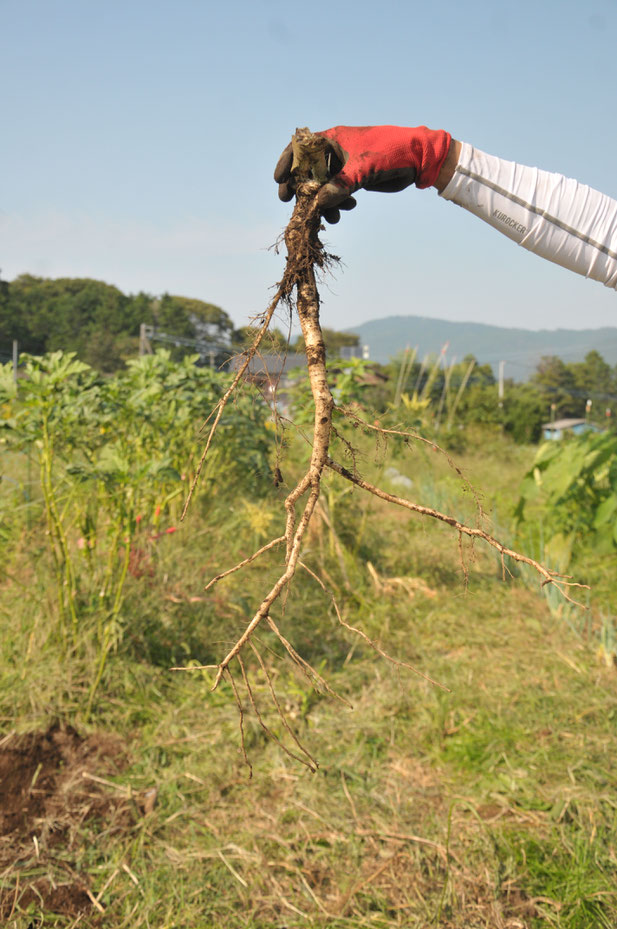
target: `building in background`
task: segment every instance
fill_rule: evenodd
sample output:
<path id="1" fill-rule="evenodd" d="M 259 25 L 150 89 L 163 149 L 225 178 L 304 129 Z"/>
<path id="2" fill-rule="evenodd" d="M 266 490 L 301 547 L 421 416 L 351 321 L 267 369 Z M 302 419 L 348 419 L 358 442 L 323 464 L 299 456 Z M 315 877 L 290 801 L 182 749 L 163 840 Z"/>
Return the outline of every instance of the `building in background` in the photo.
<path id="1" fill-rule="evenodd" d="M 599 432 L 605 431 L 601 428 L 585 419 L 577 418 L 565 418 L 542 424 L 543 438 L 546 440 L 557 440 L 563 438 L 565 433 L 569 432 L 575 435 L 579 435 L 588 431 Z"/>

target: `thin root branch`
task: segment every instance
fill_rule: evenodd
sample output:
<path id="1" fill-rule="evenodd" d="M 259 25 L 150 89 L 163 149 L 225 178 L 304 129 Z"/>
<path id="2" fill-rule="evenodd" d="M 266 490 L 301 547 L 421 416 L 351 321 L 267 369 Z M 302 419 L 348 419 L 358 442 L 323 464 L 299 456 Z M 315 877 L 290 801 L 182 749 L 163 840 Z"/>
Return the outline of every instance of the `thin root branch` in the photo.
<path id="1" fill-rule="evenodd" d="M 479 518 L 483 518 L 485 515 L 479 494 L 471 483 L 451 457 L 443 448 L 433 441 L 412 430 L 406 431 L 385 428 L 379 425 L 369 423 L 357 414 L 353 409 L 336 407 L 346 418 L 368 430 L 375 432 L 383 436 L 391 435 L 414 440 L 427 445 L 434 451 L 444 456 L 449 466 L 457 475 L 463 484 L 473 496 L 478 512 Z"/>
<path id="2" fill-rule="evenodd" d="M 239 368 L 231 384 L 216 406 L 216 414 L 208 435 L 205 446 L 197 466 L 181 516 L 181 521 L 184 520 L 205 461 L 224 410 L 230 398 L 243 378 L 253 358 L 257 352 L 260 344 L 268 328 L 275 310 L 284 295 L 282 283 L 264 315 L 264 321 L 251 346 L 245 353 L 245 359 Z"/>
<path id="3" fill-rule="evenodd" d="M 282 633 L 272 618 L 269 616 L 267 621 L 269 626 L 276 635 L 294 663 L 300 670 L 311 685 L 318 693 L 325 693 L 337 700 L 347 707 L 353 709 L 352 705 L 343 697 L 333 690 L 326 680 L 295 650 L 291 644 Z"/>
<path id="4" fill-rule="evenodd" d="M 285 536 L 281 536 L 271 541 L 263 546 L 249 557 L 237 564 L 233 567 L 217 575 L 208 582 L 204 589 L 206 591 L 212 588 L 220 580 L 243 568 L 254 561 L 267 551 L 285 541 Z"/>
<path id="5" fill-rule="evenodd" d="M 451 692 L 449 688 L 420 671 L 410 664 L 402 660 L 394 658 L 387 653 L 372 639 L 363 631 L 348 623 L 344 620 L 335 598 L 332 593 L 328 590 L 318 575 L 314 572 L 304 563 L 300 562 L 300 566 L 312 577 L 331 600 L 338 620 L 341 625 L 361 638 L 378 654 L 387 661 L 396 666 L 405 668 L 423 679 L 447 692 Z"/>
<path id="6" fill-rule="evenodd" d="M 253 769 L 248 757 L 246 750 L 244 723 L 244 712 L 241 700 L 233 677 L 228 668 L 227 670 L 227 676 L 230 682 L 239 714 L 239 723 L 241 739 L 241 748 L 244 761 L 249 771 L 249 779 L 251 779 L 253 774 Z"/>
<path id="7" fill-rule="evenodd" d="M 463 574 L 465 591 L 468 589 L 469 575 L 469 570 L 464 556 L 463 541 L 463 537 L 461 532 L 459 530 L 458 535 L 458 542 L 459 558 Z"/>
<path id="8" fill-rule="evenodd" d="M 263 731 L 289 756 L 307 767 L 313 772 L 317 770 L 314 766 L 310 755 L 302 749 L 310 760 L 308 760 L 289 749 L 268 726 L 264 720 L 261 714 L 254 696 L 244 664 L 240 655 L 237 655 L 237 660 L 240 666 L 243 679 L 251 706 Z"/>
<path id="9" fill-rule="evenodd" d="M 357 486 L 379 498 L 425 516 L 439 520 L 449 525 L 461 534 L 474 538 L 481 538 L 503 556 L 507 556 L 518 562 L 526 564 L 534 569 L 544 579 L 542 586 L 552 584 L 559 589 L 566 600 L 584 608 L 584 605 L 573 599 L 567 592 L 568 588 L 575 588 L 589 589 L 588 585 L 572 582 L 569 575 L 564 575 L 548 569 L 538 562 L 507 547 L 480 528 L 473 528 L 461 523 L 453 517 L 430 508 L 386 492 L 368 482 L 329 458 L 326 466 Z"/>
<path id="10" fill-rule="evenodd" d="M 286 730 L 301 752 L 312 762 L 315 772 L 319 766 L 315 759 L 300 741 L 289 725 L 287 718 L 281 707 L 275 692 L 271 676 L 261 657 L 261 656 L 252 640 L 249 644 L 257 659 L 264 675 L 271 695 L 272 700 L 283 725 Z"/>

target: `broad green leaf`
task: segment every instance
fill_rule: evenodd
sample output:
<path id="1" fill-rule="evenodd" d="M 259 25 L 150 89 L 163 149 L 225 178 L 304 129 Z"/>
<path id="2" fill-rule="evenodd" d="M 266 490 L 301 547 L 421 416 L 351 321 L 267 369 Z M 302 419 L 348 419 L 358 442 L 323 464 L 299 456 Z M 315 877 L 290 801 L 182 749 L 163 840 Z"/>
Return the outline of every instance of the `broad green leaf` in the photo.
<path id="1" fill-rule="evenodd" d="M 574 539 L 574 533 L 567 534 L 557 533 L 549 539 L 545 547 L 545 557 L 549 564 L 558 571 L 562 571 L 566 570 L 571 558 Z"/>
<path id="2" fill-rule="evenodd" d="M 596 511 L 593 523 L 594 527 L 597 528 L 603 525 L 612 519 L 617 511 L 617 494 L 613 493 L 604 500 L 598 507 Z"/>

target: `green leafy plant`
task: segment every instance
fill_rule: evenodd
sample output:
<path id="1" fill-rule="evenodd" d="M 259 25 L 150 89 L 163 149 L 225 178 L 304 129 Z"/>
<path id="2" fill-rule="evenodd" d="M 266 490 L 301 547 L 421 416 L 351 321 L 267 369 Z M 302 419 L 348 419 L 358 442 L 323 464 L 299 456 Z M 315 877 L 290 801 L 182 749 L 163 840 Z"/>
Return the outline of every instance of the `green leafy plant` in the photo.
<path id="1" fill-rule="evenodd" d="M 567 567 L 573 555 L 584 546 L 600 554 L 611 553 L 617 549 L 617 437 L 610 433 L 597 434 L 587 433 L 561 442 L 547 442 L 540 447 L 533 465 L 523 480 L 516 515 L 520 527 L 524 523 L 532 527 L 541 524 L 547 557 L 562 570 Z"/>
<path id="2" fill-rule="evenodd" d="M 364 396 L 369 385 L 367 378 L 367 372 L 370 367 L 370 362 L 357 358 L 344 360 L 337 359 L 326 364 L 328 378 L 332 393 L 338 407 L 347 407 L 353 405 L 363 406 Z M 297 424 L 305 425 L 313 422 L 314 414 L 311 406 L 312 398 L 309 378 L 306 370 L 300 369 L 294 374 L 290 395 L 291 409 L 294 420 Z"/>
<path id="3" fill-rule="evenodd" d="M 9 364 L 0 369 L 0 402 L 5 416 L 0 422 L 2 440 L 9 448 L 29 454 L 37 462 L 47 545 L 54 567 L 57 608 L 57 633 L 66 654 L 94 637 L 97 658 L 87 703 L 89 714 L 110 653 L 121 642 L 127 624 L 122 612 L 128 575 L 144 573 L 140 562 L 150 557 L 147 551 L 162 524 L 171 532 L 191 474 L 201 421 L 223 392 L 229 376 L 195 365 L 196 357 L 172 361 L 169 352 L 160 351 L 129 362 L 127 370 L 105 381 L 73 354 L 58 352 L 42 357 L 22 355 L 22 375 L 16 384 Z M 233 480 L 236 489 L 248 481 L 264 485 L 269 473 L 270 435 L 265 427 L 269 410 L 249 397 L 242 397 L 229 409 L 221 427 L 226 434 L 226 442 L 209 460 L 201 498 L 205 503 L 219 488 L 219 481 Z"/>

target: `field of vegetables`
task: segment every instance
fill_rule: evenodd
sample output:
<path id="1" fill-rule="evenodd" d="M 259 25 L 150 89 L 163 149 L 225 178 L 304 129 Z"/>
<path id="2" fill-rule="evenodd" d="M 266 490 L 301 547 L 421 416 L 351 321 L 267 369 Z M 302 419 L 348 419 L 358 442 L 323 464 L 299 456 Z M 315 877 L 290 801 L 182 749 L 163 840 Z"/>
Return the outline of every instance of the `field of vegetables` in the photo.
<path id="1" fill-rule="evenodd" d="M 0 922 L 13 929 L 44 926 L 143 929 L 410 927 L 456 929 L 608 929 L 617 925 L 617 674 L 613 636 L 615 554 L 605 538 L 600 554 L 572 548 L 581 516 L 558 523 L 553 534 L 570 538 L 568 570 L 593 584 L 588 612 L 556 599 L 529 573 L 506 570 L 491 551 L 463 546 L 451 530 L 362 497 L 335 475 L 328 475 L 303 558 L 337 600 L 343 619 L 441 686 L 390 664 L 338 621 L 330 597 L 307 571 L 299 575 L 276 621 L 289 641 L 345 702 L 312 688 L 269 631 L 258 634 L 265 668 L 252 661 L 252 694 L 226 680 L 212 693 L 213 666 L 242 630 L 281 563 L 277 549 L 205 592 L 207 581 L 278 535 L 286 489 L 306 464 L 304 433 L 276 423 L 257 392 L 248 388 L 229 405 L 185 521 L 179 519 L 203 444 L 199 429 L 228 384 L 228 376 L 160 352 L 130 362 L 126 370 L 104 378 L 70 355 L 25 358 L 16 383 L 10 365 L 0 369 Z M 462 442 L 457 462 L 482 495 L 493 531 L 511 542 L 521 486 L 527 519 L 517 543 L 544 555 L 538 496 L 529 490 L 536 450 L 477 427 L 472 441 Z M 420 445 L 376 446 L 356 435 L 358 469 L 381 485 L 473 523 L 476 504 L 445 458 Z M 320 766 L 315 774 L 294 757 L 294 741 L 275 708 L 271 686 L 291 728 Z M 615 510 L 596 494 L 593 519 L 601 532 Z M 587 507 L 577 484 L 567 512 Z M 550 455 L 536 469 L 550 469 Z"/>

